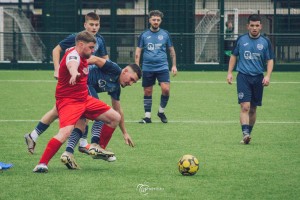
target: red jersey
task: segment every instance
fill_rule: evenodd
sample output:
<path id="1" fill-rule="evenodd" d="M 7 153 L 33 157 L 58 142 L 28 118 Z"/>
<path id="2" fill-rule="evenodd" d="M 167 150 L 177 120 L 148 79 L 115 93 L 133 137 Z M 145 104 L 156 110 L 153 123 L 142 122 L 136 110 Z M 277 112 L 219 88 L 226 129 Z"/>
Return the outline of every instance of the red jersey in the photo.
<path id="1" fill-rule="evenodd" d="M 67 98 L 76 99 L 81 101 L 85 100 L 88 95 L 87 83 L 88 73 L 88 66 L 87 59 L 84 58 L 79 56 L 78 52 L 76 51 L 75 47 L 73 47 L 66 51 L 66 52 L 60 63 L 59 74 L 58 82 L 56 88 L 56 99 Z M 70 61 L 75 61 L 79 63 L 78 71 L 80 75 L 76 80 L 76 84 L 74 85 L 69 84 L 70 79 L 71 75 L 67 67 L 67 63 Z"/>

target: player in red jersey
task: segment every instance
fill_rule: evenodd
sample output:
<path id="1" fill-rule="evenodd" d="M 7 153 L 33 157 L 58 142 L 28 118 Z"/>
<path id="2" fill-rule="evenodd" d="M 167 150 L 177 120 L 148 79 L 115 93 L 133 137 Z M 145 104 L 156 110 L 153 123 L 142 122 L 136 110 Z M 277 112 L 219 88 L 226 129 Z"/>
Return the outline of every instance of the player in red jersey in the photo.
<path id="1" fill-rule="evenodd" d="M 85 118 L 93 120 L 101 120 L 105 123 L 102 129 L 101 133 L 106 134 L 112 134 L 119 123 L 121 119 L 120 114 L 105 103 L 95 98 L 88 95 L 87 83 L 88 73 L 88 60 L 94 51 L 96 41 L 93 35 L 86 31 L 81 31 L 76 37 L 76 47 L 67 50 L 60 64 L 58 81 L 56 89 L 56 105 L 58 112 L 60 121 L 59 122 L 60 127 L 59 131 L 48 143 L 39 163 L 33 170 L 33 172 L 44 173 L 48 172 L 48 168 L 47 166 L 50 160 L 56 153 L 65 141 L 67 140 L 75 126 L 85 126 Z M 114 154 L 101 148 L 98 144 L 91 144 L 97 154 L 102 154 L 105 156 L 110 156 Z M 96 58 L 94 64 L 96 64 L 97 60 Z"/>

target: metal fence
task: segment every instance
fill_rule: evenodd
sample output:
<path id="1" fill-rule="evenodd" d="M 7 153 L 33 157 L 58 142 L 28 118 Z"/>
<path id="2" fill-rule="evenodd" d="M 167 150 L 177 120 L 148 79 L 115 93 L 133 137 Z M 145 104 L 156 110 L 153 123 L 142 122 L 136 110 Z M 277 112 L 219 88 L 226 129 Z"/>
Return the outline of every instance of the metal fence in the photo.
<path id="1" fill-rule="evenodd" d="M 64 1 L 48 0 L 50 1 L 35 1 L 34 5 L 21 6 L 20 3 L 13 8 L 0 5 L 0 69 L 3 63 L 21 63 L 26 62 L 51 63 L 52 59 L 51 54 L 54 47 L 69 34 L 82 30 L 84 15 L 89 12 L 94 11 L 101 16 L 101 35 L 105 38 L 110 58 L 121 65 L 134 62 L 134 54 L 137 43 L 137 36 L 148 27 L 147 15 L 150 9 L 160 9 L 165 15 L 161 26 L 170 32 L 177 55 L 177 63 L 184 68 L 203 69 L 203 67 L 216 65 L 223 66 L 227 64 L 232 46 L 238 35 L 247 32 L 246 25 L 249 14 L 258 13 L 262 16 L 263 32 L 272 42 L 276 58 L 276 64 L 295 65 L 300 64 L 300 27 L 297 23 L 300 19 L 300 1 L 288 0 L 248 0 L 243 1 L 235 0 L 224 1 L 220 0 L 163 0 L 126 0 L 122 1 L 110 0 L 95 1 L 91 0 L 87 1 L 74 0 Z M 232 22 L 233 27 L 232 31 L 228 37 L 226 23 Z"/>

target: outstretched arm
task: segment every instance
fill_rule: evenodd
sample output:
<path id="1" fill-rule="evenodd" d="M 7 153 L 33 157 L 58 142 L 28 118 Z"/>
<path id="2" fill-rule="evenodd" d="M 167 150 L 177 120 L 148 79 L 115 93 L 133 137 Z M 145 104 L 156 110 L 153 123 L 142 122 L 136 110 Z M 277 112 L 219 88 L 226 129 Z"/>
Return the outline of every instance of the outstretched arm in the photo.
<path id="1" fill-rule="evenodd" d="M 120 101 L 116 100 L 112 98 L 111 97 L 112 101 L 112 105 L 113 109 L 117 111 L 121 116 L 121 120 L 119 124 L 119 126 L 122 132 L 123 136 L 124 139 L 126 144 L 132 147 L 134 147 L 134 144 L 130 136 L 127 132 L 126 128 L 125 127 L 124 116 L 123 111 L 120 104 Z"/>

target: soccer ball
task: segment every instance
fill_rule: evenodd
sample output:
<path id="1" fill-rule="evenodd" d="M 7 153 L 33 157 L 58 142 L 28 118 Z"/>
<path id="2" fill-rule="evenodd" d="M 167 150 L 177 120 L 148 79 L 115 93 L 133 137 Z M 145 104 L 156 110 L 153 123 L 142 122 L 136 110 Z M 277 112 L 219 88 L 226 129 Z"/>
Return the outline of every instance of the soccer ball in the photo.
<path id="1" fill-rule="evenodd" d="M 199 169 L 199 162 L 197 158 L 195 156 L 191 155 L 185 155 L 179 160 L 178 164 L 178 168 L 180 173 L 185 176 L 190 176 L 196 174 Z"/>

